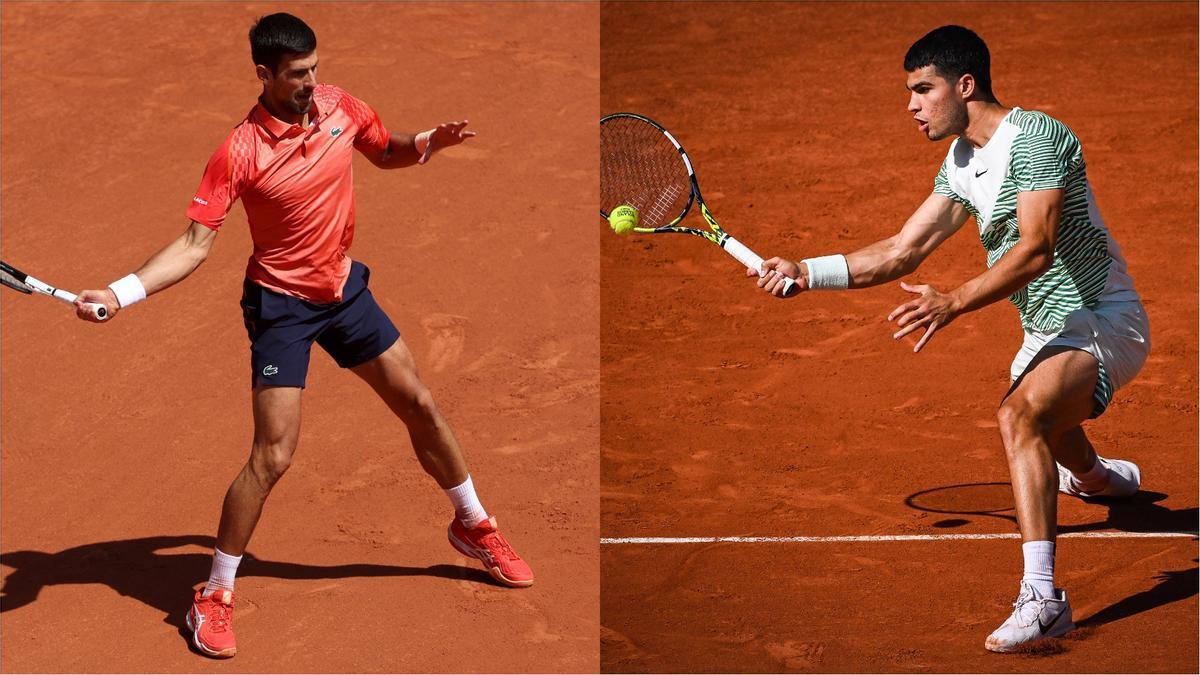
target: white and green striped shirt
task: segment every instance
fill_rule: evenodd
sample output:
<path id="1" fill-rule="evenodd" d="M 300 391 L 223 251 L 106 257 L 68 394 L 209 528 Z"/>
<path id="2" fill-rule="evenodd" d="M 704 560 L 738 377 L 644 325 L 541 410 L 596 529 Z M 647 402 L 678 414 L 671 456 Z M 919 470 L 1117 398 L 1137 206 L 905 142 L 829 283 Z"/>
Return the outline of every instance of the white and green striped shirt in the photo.
<path id="1" fill-rule="evenodd" d="M 990 268 L 1020 240 L 1016 213 L 1018 192 L 1063 188 L 1066 195 L 1051 268 L 1009 298 L 1018 309 L 1024 329 L 1057 332 L 1070 312 L 1083 307 L 1092 307 L 1101 300 L 1112 301 L 1138 300 L 1123 258 L 1101 218 L 1086 176 L 1086 169 L 1080 143 L 1067 126 L 1043 113 L 1015 108 L 1008 113 L 986 145 L 977 149 L 961 137 L 954 140 L 935 180 L 934 191 L 964 205 L 975 218 Z"/>

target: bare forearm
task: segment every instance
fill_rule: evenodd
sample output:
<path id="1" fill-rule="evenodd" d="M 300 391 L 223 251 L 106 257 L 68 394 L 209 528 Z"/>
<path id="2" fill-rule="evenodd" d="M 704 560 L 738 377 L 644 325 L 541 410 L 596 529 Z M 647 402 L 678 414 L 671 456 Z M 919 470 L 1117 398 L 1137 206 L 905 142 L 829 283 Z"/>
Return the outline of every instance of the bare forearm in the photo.
<path id="1" fill-rule="evenodd" d="M 174 240 L 150 257 L 135 273 L 146 290 L 146 294 L 150 295 L 165 289 L 177 283 L 191 274 L 203 263 L 207 256 L 209 247 L 192 228 Z"/>
<path id="2" fill-rule="evenodd" d="M 912 253 L 902 250 L 897 246 L 897 238 L 893 237 L 867 246 L 845 255 L 846 267 L 849 275 L 848 288 L 860 288 L 882 284 L 907 275 L 915 269 L 920 260 Z M 806 262 L 798 262 L 801 275 L 812 283 L 809 266 Z"/>
<path id="3" fill-rule="evenodd" d="M 1047 271 L 1053 263 L 1053 252 L 1037 245 L 1018 242 L 992 267 L 983 273 L 965 283 L 950 293 L 960 312 L 970 312 L 1010 296 Z"/>
<path id="4" fill-rule="evenodd" d="M 363 151 L 372 163 L 381 168 L 388 169 L 400 168 L 423 164 L 436 152 L 461 143 L 467 139 L 476 136 L 475 132 L 466 130 L 467 120 L 443 123 L 434 128 L 419 133 L 415 135 L 396 133 L 390 134 L 388 146 L 384 150 Z"/>
<path id="5" fill-rule="evenodd" d="M 924 259 L 967 220 L 968 214 L 963 206 L 941 195 L 932 194 L 922 203 L 897 234 L 845 255 L 848 274 L 848 287 L 855 288 L 874 286 L 896 280 L 915 271 Z"/>
<path id="6" fill-rule="evenodd" d="M 76 303 L 78 318 L 94 322 L 104 321 L 86 307 L 87 302 L 104 304 L 112 317 L 123 308 L 131 305 L 178 282 L 189 275 L 205 260 L 215 238 L 216 231 L 193 221 L 182 235 L 165 246 L 153 255 L 134 273 L 121 278 L 102 289 L 86 289 L 80 292 L 79 299 Z"/>
<path id="7" fill-rule="evenodd" d="M 422 154 L 416 151 L 415 136 L 411 134 L 392 133 L 389 140 L 389 145 L 380 162 L 375 163 L 381 168 L 388 169 L 402 168 L 416 165 Z"/>
<path id="8" fill-rule="evenodd" d="M 867 287 L 882 284 L 898 279 L 914 271 L 921 261 L 914 251 L 900 248 L 897 236 L 877 242 L 846 255 L 850 276 L 850 288 Z"/>

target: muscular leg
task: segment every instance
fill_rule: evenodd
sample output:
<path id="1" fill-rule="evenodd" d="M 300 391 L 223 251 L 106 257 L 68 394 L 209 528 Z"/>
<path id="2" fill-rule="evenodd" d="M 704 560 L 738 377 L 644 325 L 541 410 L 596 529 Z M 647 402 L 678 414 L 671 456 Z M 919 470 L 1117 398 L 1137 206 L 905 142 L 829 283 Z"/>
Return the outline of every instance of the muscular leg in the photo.
<path id="1" fill-rule="evenodd" d="M 1074 627 L 1065 593 L 1054 587 L 1054 571 L 1058 477 L 1055 456 L 1070 462 L 1081 462 L 1090 448 L 1079 426 L 1092 411 L 1092 395 L 1098 376 L 1098 364 L 1094 357 L 1083 351 L 1061 347 L 1050 347 L 1039 352 L 1021 377 L 1014 383 L 998 412 L 999 425 L 1009 464 L 1018 522 L 1023 540 L 1024 575 L 1012 615 L 985 640 L 985 648 L 1006 653 L 1038 639 L 1063 635 Z"/>
<path id="2" fill-rule="evenodd" d="M 445 490 L 464 483 L 468 476 L 467 467 L 461 450 L 449 426 L 438 410 L 429 391 L 418 377 L 415 363 L 409 350 L 400 338 L 381 355 L 351 370 L 367 382 L 406 425 L 415 453 L 423 469 Z"/>
<path id="3" fill-rule="evenodd" d="M 1058 463 L 1074 473 L 1079 474 L 1086 472 L 1094 466 L 1097 460 L 1097 454 L 1081 427 L 1077 426 L 1060 435 L 1052 445 L 1053 456 Z"/>
<path id="4" fill-rule="evenodd" d="M 260 387 L 253 389 L 254 438 L 249 459 L 229 488 L 224 499 L 216 546 L 222 552 L 232 556 L 242 555 L 258 522 L 265 500 L 275 484 L 288 468 L 297 443 L 301 417 L 301 389 L 293 387 Z"/>
<path id="5" fill-rule="evenodd" d="M 489 517 L 476 496 L 462 452 L 447 423 L 438 410 L 429 391 L 420 380 L 411 354 L 400 338 L 381 355 L 351 369 L 374 389 L 406 426 L 415 452 L 422 467 L 446 492 L 455 508 L 455 517 L 449 528 L 448 535 L 451 545 L 462 554 L 480 560 L 490 575 L 507 586 L 524 587 L 532 585 L 534 578 L 531 568 L 512 548 L 496 528 L 496 519 Z"/>
<path id="6" fill-rule="evenodd" d="M 1088 418 L 1093 406 L 1092 396 L 1098 376 L 1097 362 L 1093 356 L 1083 351 L 1067 348 L 1048 348 L 1038 355 L 1011 390 L 998 411 L 999 426 L 1010 469 L 1018 522 L 1024 541 L 1054 541 L 1056 531 L 1057 475 L 1055 456 L 1078 466 L 1084 463 L 1087 453 L 1095 456 L 1079 425 Z"/>

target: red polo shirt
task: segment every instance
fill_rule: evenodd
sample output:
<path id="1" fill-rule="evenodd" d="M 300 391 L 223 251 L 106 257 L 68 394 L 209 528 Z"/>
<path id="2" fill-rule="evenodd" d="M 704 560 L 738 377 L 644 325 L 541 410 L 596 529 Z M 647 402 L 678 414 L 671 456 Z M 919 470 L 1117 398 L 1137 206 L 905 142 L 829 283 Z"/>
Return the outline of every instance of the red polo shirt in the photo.
<path id="1" fill-rule="evenodd" d="M 187 214 L 190 219 L 218 231 L 235 200 L 242 198 L 255 247 L 245 272 L 252 281 L 273 290 L 322 304 L 340 301 L 351 263 L 346 254 L 353 240 L 355 213 L 352 173 L 352 150 L 386 149 L 390 136 L 373 108 L 333 85 L 318 85 L 314 91 L 308 128 L 276 119 L 260 103 L 236 126 L 210 160 Z"/>

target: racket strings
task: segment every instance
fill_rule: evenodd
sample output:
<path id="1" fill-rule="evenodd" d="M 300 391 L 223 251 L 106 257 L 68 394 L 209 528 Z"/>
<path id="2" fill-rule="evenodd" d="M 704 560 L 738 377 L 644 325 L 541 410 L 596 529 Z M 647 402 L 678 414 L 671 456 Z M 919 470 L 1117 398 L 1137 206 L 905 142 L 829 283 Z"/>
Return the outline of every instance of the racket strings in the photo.
<path id="1" fill-rule="evenodd" d="M 607 214 L 619 205 L 628 204 L 639 210 L 640 227 L 656 228 L 670 223 L 683 215 L 691 193 L 690 177 L 679 151 L 662 132 L 650 124 L 635 118 L 617 117 L 601 123 L 601 207 Z"/>
<path id="2" fill-rule="evenodd" d="M 31 294 L 34 289 L 9 273 L 5 266 L 0 266 L 0 284 L 1 284 L 25 294 Z"/>

